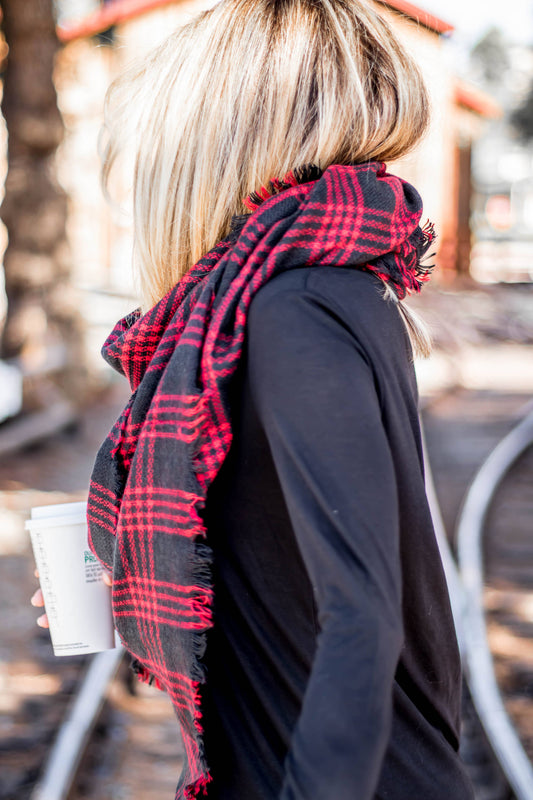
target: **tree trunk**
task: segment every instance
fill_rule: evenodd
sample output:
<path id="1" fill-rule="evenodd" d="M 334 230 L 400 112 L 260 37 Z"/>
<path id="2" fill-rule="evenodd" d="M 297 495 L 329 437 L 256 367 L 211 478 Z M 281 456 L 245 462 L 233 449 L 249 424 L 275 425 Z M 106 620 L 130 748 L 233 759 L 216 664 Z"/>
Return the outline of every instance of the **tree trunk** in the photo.
<path id="1" fill-rule="evenodd" d="M 2 110 L 8 128 L 8 169 L 4 200 L 0 210 L 0 215 L 7 228 L 9 241 L 4 260 L 4 266 L 8 311 L 0 345 L 0 355 L 4 358 L 17 358 L 29 370 L 45 368 L 49 362 L 60 363 L 58 374 L 63 389 L 69 394 L 79 394 L 83 382 L 81 325 L 73 292 L 69 284 L 70 256 L 66 238 L 67 197 L 55 178 L 54 152 L 63 138 L 63 126 L 53 82 L 54 59 L 58 44 L 51 0 L 1 0 L 2 28 L 9 49 L 5 71 Z"/>

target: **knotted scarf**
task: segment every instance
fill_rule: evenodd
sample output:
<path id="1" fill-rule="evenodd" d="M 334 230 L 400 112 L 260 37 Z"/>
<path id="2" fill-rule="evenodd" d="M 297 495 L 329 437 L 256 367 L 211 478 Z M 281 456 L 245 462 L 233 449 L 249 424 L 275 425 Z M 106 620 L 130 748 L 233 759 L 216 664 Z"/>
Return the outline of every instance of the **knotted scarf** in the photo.
<path id="1" fill-rule="evenodd" d="M 294 173 L 263 188 L 247 202 L 254 212 L 191 269 L 181 281 L 145 315 L 135 312 L 118 322 L 102 349 L 106 360 L 129 379 L 133 395 L 99 451 L 91 480 L 88 508 L 91 547 L 104 566 L 113 573 L 112 601 L 115 625 L 140 677 L 166 690 L 179 718 L 186 758 L 175 798 L 196 798 L 210 781 L 202 745 L 201 686 L 205 679 L 202 663 L 206 634 L 212 623 L 211 557 L 203 515 L 207 493 L 233 442 L 229 388 L 242 352 L 249 306 L 256 292 L 274 276 L 284 270 L 325 264 L 371 271 L 392 285 L 401 299 L 410 291 L 419 291 L 429 272 L 419 264 L 433 237 L 431 227 L 424 232 L 418 225 L 423 207 L 419 195 L 408 183 L 387 173 L 383 164 L 373 162 L 356 166 L 331 166 L 321 176 L 300 184 Z"/>

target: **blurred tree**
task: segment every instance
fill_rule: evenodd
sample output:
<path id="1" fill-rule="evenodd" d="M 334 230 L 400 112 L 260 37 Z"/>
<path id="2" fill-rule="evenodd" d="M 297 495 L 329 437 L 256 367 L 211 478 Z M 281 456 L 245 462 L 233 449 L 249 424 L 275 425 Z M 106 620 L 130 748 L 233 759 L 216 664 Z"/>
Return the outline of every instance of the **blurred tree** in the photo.
<path id="1" fill-rule="evenodd" d="M 54 58 L 58 45 L 56 34 L 52 0 L 0 0 L 2 31 L 9 51 L 4 66 L 4 87 L 1 107 L 8 129 L 8 172 L 0 215 L 7 228 L 9 241 L 4 260 L 5 279 L 8 309 L 0 345 L 0 355 L 5 358 L 17 357 L 28 367 L 45 369 L 50 362 L 58 363 L 57 375 L 68 394 L 79 392 L 82 379 L 81 326 L 69 280 L 70 258 L 66 237 L 67 199 L 55 176 L 55 152 L 63 137 L 63 125 L 53 81 Z"/>
<path id="2" fill-rule="evenodd" d="M 520 139 L 526 143 L 533 141 L 533 81 L 532 81 L 523 102 L 510 114 L 510 121 L 517 133 Z"/>
<path id="3" fill-rule="evenodd" d="M 478 68 L 481 74 L 481 79 L 487 83 L 498 85 L 504 80 L 506 73 L 510 66 L 510 61 L 508 51 L 508 47 L 503 34 L 499 28 L 494 27 L 489 29 L 472 50 L 470 56 L 473 66 Z"/>

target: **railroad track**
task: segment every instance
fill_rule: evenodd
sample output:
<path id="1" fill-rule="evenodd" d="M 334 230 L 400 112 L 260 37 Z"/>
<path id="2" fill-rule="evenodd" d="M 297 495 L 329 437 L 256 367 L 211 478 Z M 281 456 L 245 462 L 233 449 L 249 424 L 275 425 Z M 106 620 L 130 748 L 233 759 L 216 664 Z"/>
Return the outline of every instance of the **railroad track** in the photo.
<path id="1" fill-rule="evenodd" d="M 533 497 L 530 489 L 533 472 L 533 414 L 528 414 L 482 463 L 458 517 L 458 560 L 453 556 L 429 469 L 428 492 L 449 584 L 467 679 L 465 690 L 463 730 L 463 754 L 476 788 L 476 800 L 533 800 L 533 599 L 533 539 L 531 528 Z M 91 784 L 90 772 L 95 765 L 82 756 L 95 731 L 104 740 L 114 725 L 98 725 L 110 681 L 117 670 L 121 655 L 119 651 L 108 651 L 93 658 L 88 669 L 70 680 L 71 696 L 68 709 L 63 710 L 64 722 L 37 781 L 35 774 L 28 774 L 16 793 L 0 795 L 4 800 L 64 800 L 68 798 L 89 797 L 104 800 L 113 797 L 135 797 L 131 794 L 78 791 L 71 787 Z M 448 529 L 451 517 L 449 492 L 440 490 L 446 504 L 445 514 Z M 152 800 L 163 800 L 173 795 L 163 791 L 149 795 Z M 437 484 L 442 481 L 443 470 L 436 469 Z M 165 724 L 175 725 L 170 715 Z M 448 473 L 455 472 L 448 463 Z"/>

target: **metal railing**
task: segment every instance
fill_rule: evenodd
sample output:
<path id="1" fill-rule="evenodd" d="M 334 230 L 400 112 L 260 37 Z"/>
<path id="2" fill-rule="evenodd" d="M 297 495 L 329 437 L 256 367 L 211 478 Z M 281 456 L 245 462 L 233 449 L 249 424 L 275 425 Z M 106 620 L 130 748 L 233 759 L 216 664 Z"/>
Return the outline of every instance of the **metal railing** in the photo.
<path id="1" fill-rule="evenodd" d="M 426 476 L 426 488 L 449 590 L 454 618 L 465 674 L 476 710 L 492 749 L 517 800 L 533 800 L 533 767 L 506 712 L 496 679 L 493 661 L 488 641 L 483 602 L 483 560 L 482 547 L 484 524 L 495 492 L 510 468 L 533 443 L 533 412 L 528 405 L 528 412 L 524 418 L 494 449 L 478 471 L 466 495 L 457 528 L 458 566 L 453 558 L 444 527 L 431 472 L 429 459 L 425 448 Z"/>

